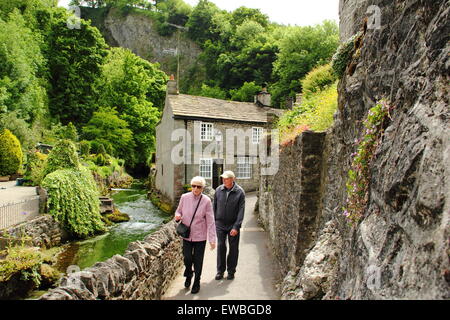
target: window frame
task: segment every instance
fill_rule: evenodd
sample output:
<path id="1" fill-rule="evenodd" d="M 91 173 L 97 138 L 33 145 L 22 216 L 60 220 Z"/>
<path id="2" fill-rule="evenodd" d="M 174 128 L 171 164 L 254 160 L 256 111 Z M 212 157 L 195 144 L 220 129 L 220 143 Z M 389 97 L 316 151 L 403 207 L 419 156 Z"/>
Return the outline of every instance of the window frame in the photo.
<path id="1" fill-rule="evenodd" d="M 213 159 L 211 158 L 200 158 L 199 161 L 199 175 L 206 179 L 212 179 L 213 163 Z M 209 166 L 209 175 L 207 176 L 203 174 L 207 171 L 203 170 L 202 172 L 202 167 L 206 167 L 204 166 Z M 206 161 L 210 163 L 206 165 L 204 163 Z"/>
<path id="2" fill-rule="evenodd" d="M 264 128 L 262 127 L 252 127 L 252 143 L 255 144 L 259 144 L 261 140 L 261 136 L 262 138 Z M 256 136 L 256 140 L 255 138 Z"/>
<path id="3" fill-rule="evenodd" d="M 200 125 L 200 141 L 213 141 L 214 137 L 214 124 L 210 122 L 201 122 Z M 205 128 L 205 130 L 202 129 Z"/>
<path id="4" fill-rule="evenodd" d="M 250 157 L 248 156 L 238 156 L 237 159 L 236 174 L 236 178 L 241 179 L 252 179 L 253 172 L 252 162 Z"/>

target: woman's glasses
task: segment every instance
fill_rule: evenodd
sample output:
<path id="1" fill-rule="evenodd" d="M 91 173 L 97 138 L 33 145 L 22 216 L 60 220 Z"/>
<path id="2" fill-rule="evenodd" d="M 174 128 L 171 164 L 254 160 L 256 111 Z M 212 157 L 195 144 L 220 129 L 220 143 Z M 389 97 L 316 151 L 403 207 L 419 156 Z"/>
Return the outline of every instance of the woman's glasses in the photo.
<path id="1" fill-rule="evenodd" d="M 202 187 L 203 186 L 196 185 L 191 185 L 191 186 L 194 190 L 194 188 L 198 188 L 201 189 Z"/>

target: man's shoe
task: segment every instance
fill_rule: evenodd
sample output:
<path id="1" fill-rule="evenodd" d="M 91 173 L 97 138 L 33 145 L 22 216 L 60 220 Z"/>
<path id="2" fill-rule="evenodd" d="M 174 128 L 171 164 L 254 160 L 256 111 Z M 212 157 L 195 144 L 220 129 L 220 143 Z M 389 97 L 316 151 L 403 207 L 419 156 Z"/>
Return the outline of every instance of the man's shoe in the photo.
<path id="1" fill-rule="evenodd" d="M 223 279 L 223 273 L 220 273 L 220 272 L 216 274 L 215 280 L 219 280 Z"/>
<path id="2" fill-rule="evenodd" d="M 185 288 L 189 288 L 191 284 L 191 282 L 192 276 L 190 277 L 186 277 L 185 283 L 184 284 Z"/>
<path id="3" fill-rule="evenodd" d="M 227 278 L 227 280 L 233 280 L 235 278 L 234 273 L 228 273 Z"/>
<path id="4" fill-rule="evenodd" d="M 198 293 L 200 290 L 200 282 L 198 281 L 194 281 L 194 283 L 191 290 L 191 293 L 194 294 Z"/>

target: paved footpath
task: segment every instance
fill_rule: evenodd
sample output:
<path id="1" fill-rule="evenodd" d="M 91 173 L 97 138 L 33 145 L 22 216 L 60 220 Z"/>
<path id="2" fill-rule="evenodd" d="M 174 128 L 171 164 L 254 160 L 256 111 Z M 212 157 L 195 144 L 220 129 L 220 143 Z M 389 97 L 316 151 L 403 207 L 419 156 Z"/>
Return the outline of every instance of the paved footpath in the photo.
<path id="1" fill-rule="evenodd" d="M 246 193 L 246 206 L 243 224 L 241 230 L 239 260 L 234 280 L 226 280 L 226 272 L 223 280 L 218 281 L 214 279 L 216 274 L 216 259 L 217 249 L 211 251 L 207 242 L 205 253 L 201 283 L 201 289 L 199 293 L 195 294 L 191 294 L 189 289 L 184 288 L 184 283 L 185 279 L 183 276 L 184 267 L 180 271 L 179 275 L 175 279 L 162 299 L 165 300 L 279 300 L 279 295 L 275 289 L 275 281 L 272 260 L 268 247 L 268 235 L 258 226 L 256 218 L 254 214 L 254 208 L 257 200 L 256 193 Z"/>
<path id="2" fill-rule="evenodd" d="M 0 182 L 0 205 L 4 204 L 33 198 L 37 195 L 36 191 L 36 187 L 16 186 L 16 181 L 10 181 L 6 182 Z"/>

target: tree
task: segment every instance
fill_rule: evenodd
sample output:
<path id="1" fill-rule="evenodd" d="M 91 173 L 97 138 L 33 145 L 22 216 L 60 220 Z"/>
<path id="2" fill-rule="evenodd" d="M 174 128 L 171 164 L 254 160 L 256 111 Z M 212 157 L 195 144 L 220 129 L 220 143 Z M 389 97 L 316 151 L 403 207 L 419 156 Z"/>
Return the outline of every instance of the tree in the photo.
<path id="1" fill-rule="evenodd" d="M 42 40 L 40 36 L 27 27 L 24 19 L 16 8 L 9 15 L 7 21 L 0 19 L 0 28 L 2 31 L 0 34 L 0 115 L 15 111 L 18 117 L 27 121 L 30 123 L 38 117 L 46 113 L 46 81 L 42 78 L 45 73 L 45 60 L 41 52 L 40 44 Z"/>
<path id="2" fill-rule="evenodd" d="M 139 163 L 146 164 L 148 159 L 155 148 L 155 128 L 164 105 L 166 84 L 168 77 L 153 64 L 137 56 L 127 49 L 119 48 L 113 48 L 108 56 L 105 64 L 102 69 L 102 76 L 99 80 L 99 87 L 102 93 L 97 103 L 105 107 L 116 108 L 118 117 L 128 123 L 128 128 L 132 131 L 135 143 L 134 156 L 128 158 L 131 162 L 127 162 L 128 166 L 133 167 Z"/>
<path id="3" fill-rule="evenodd" d="M 79 29 L 71 29 L 67 27 L 68 14 L 64 11 L 57 11 L 54 15 L 54 19 L 48 41 L 49 47 L 46 53 L 49 65 L 51 89 L 49 90 L 51 114 L 65 124 L 71 122 L 79 128 L 90 120 L 93 113 L 98 107 L 95 102 L 98 94 L 95 85 L 97 79 L 101 76 L 102 66 L 108 53 L 106 44 L 98 29 L 91 27 L 90 23 L 81 19 Z"/>
<path id="4" fill-rule="evenodd" d="M 274 77 L 277 83 L 272 88 L 272 98 L 276 105 L 280 105 L 283 98 L 290 96 L 294 96 L 296 92 L 300 92 L 301 88 L 300 80 L 314 67 L 329 62 L 339 43 L 337 24 L 331 21 L 326 21 L 321 24 L 313 27 L 291 27 L 287 35 L 279 42 L 280 50 L 277 57 L 277 61 L 274 64 Z"/>
<path id="5" fill-rule="evenodd" d="M 232 90 L 230 91 L 231 95 L 231 100 L 245 102 L 253 102 L 254 100 L 254 96 L 263 89 L 262 88 L 262 87 L 255 84 L 255 82 L 245 82 L 241 88 L 236 90 Z"/>
<path id="6" fill-rule="evenodd" d="M 135 145 L 133 137 L 133 133 L 128 127 L 128 123 L 124 120 L 120 119 L 117 114 L 117 111 L 111 108 L 102 108 L 98 111 L 94 112 L 93 116 L 86 126 L 82 128 L 84 138 L 88 140 L 94 140 L 105 147 L 113 150 L 113 155 L 132 163 L 134 162 L 134 151 L 133 149 Z"/>
<path id="7" fill-rule="evenodd" d="M 219 40 L 220 34 L 217 30 L 216 26 L 214 22 L 214 16 L 220 12 L 220 9 L 213 3 L 207 0 L 200 0 L 197 5 L 193 10 L 186 25 L 189 29 L 188 33 L 191 38 L 202 46 L 207 40 Z"/>

